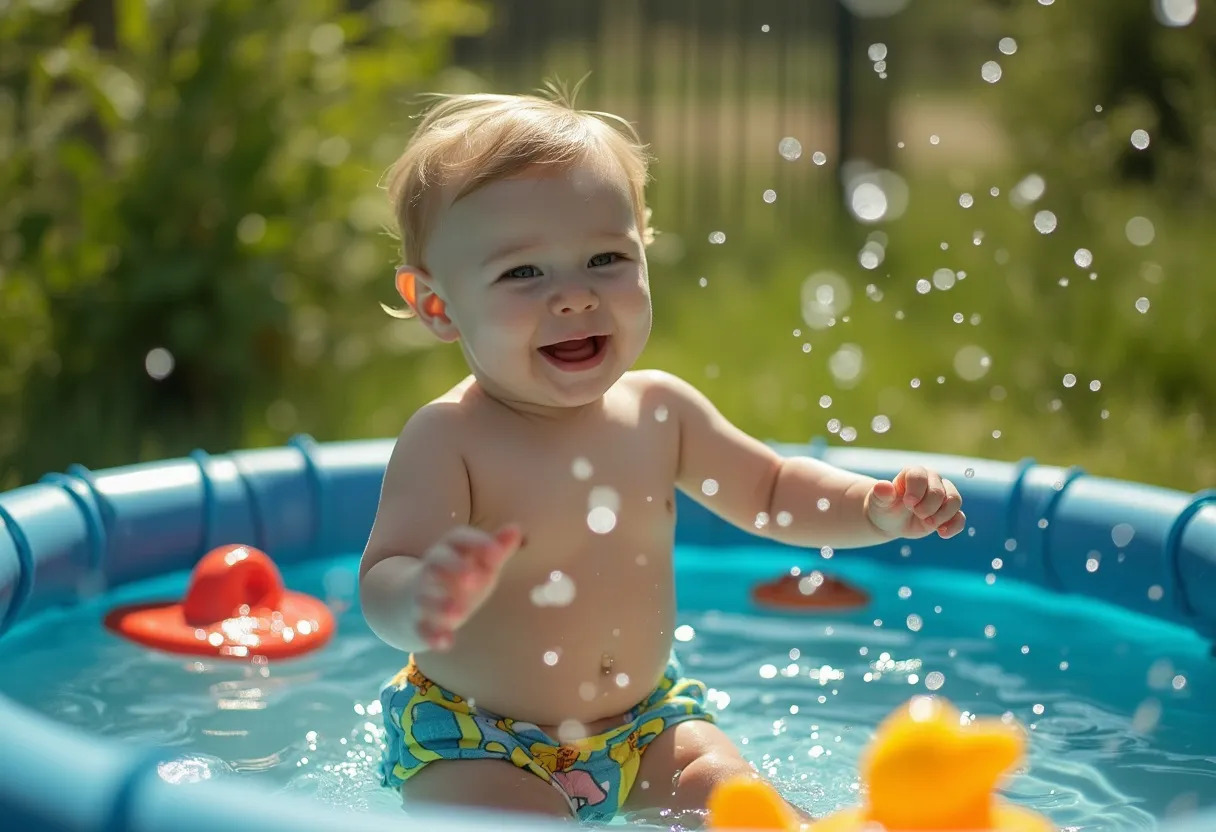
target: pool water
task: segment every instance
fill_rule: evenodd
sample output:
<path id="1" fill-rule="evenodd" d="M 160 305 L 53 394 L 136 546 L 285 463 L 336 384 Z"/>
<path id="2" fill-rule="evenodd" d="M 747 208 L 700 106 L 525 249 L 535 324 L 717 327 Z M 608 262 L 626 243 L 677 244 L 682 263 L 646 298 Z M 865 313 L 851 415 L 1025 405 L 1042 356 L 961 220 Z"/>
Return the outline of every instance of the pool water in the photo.
<path id="1" fill-rule="evenodd" d="M 1100 603 L 1044 593 L 1010 581 L 914 568 L 914 560 L 887 566 L 839 553 L 829 562 L 792 550 L 681 547 L 679 562 L 680 609 L 677 648 L 687 671 L 709 684 L 722 728 L 739 741 L 746 756 L 794 801 L 818 815 L 858 802 L 857 761 L 877 722 L 914 694 L 939 693 L 977 717 L 1009 714 L 1030 728 L 1029 761 L 1009 783 L 1006 796 L 1045 813 L 1063 830 L 1153 830 L 1156 820 L 1216 805 L 1216 662 L 1197 634 Z M 99 625 L 103 611 L 120 602 L 182 595 L 185 574 L 129 586 L 71 609 L 38 616 L 5 637 L 0 692 L 36 711 L 91 734 L 165 748 L 161 776 L 175 782 L 241 777 L 290 794 L 304 794 L 347 810 L 398 810 L 400 798 L 378 786 L 376 768 L 382 731 L 377 696 L 380 686 L 402 664 L 402 655 L 384 645 L 366 629 L 356 605 L 356 555 L 284 569 L 287 585 L 325 597 L 337 610 L 340 637 L 318 654 L 289 662 L 246 664 L 180 658 L 146 651 L 110 635 Z M 873 599 L 864 611 L 813 616 L 759 613 L 747 604 L 747 587 L 793 567 L 822 569 L 866 587 Z"/>

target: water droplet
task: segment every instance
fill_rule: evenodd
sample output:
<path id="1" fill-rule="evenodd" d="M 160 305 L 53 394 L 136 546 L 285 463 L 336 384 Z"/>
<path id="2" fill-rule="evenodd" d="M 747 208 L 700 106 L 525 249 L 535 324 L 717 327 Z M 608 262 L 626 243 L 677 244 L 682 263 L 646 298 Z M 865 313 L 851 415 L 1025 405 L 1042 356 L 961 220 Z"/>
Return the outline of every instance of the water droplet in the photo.
<path id="1" fill-rule="evenodd" d="M 620 688 L 624 688 L 628 686 L 630 680 L 628 675 L 622 672 L 617 674 L 614 679 L 615 684 Z"/>
<path id="2" fill-rule="evenodd" d="M 1171 685 L 1174 690 L 1181 690 L 1187 685 L 1187 678 L 1183 675 L 1180 674 L 1173 677 L 1171 681 Z"/>
<path id="3" fill-rule="evenodd" d="M 1035 703 L 1032 707 L 1033 713 L 1037 715 L 1042 715 L 1045 709 L 1044 705 Z"/>
<path id="4" fill-rule="evenodd" d="M 659 422 L 665 422 L 667 419 L 669 414 L 668 409 L 665 405 L 658 405 L 654 412 L 654 418 Z"/>
<path id="5" fill-rule="evenodd" d="M 948 268 L 940 268 L 934 271 L 932 278 L 933 285 L 940 290 L 950 290 L 955 284 L 957 277 L 955 272 Z"/>
<path id="6" fill-rule="evenodd" d="M 989 624 L 984 627 L 984 635 L 990 639 L 995 637 L 997 631 L 994 625 Z"/>
<path id="7" fill-rule="evenodd" d="M 1014 186 L 1011 193 L 1011 201 L 1016 205 L 1028 205 L 1040 199 L 1045 192 L 1046 183 L 1042 176 L 1035 174 L 1030 174 Z"/>
<path id="8" fill-rule="evenodd" d="M 974 203 L 974 197 L 969 193 L 964 193 L 959 196 L 958 202 L 961 207 L 966 208 L 970 208 Z"/>
<path id="9" fill-rule="evenodd" d="M 840 430 L 840 438 L 846 443 L 855 441 L 858 434 L 856 428 L 847 425 Z"/>
<path id="10" fill-rule="evenodd" d="M 991 366 L 991 358 L 985 350 L 975 345 L 965 345 L 956 352 L 953 361 L 953 367 L 957 375 L 965 381 L 976 381 L 986 375 Z"/>
<path id="11" fill-rule="evenodd" d="M 889 204 L 887 194 L 877 182 L 863 181 L 854 187 L 850 196 L 850 207 L 857 218 L 865 222 L 876 222 L 886 215 Z"/>
<path id="12" fill-rule="evenodd" d="M 831 271 L 821 271 L 810 275 L 804 280 L 800 289 L 801 313 L 803 319 L 810 328 L 819 330 L 829 328 L 851 306 L 852 290 L 848 282 L 841 275 Z"/>
<path id="13" fill-rule="evenodd" d="M 779 511 L 776 516 L 776 521 L 779 527 L 788 527 L 792 522 L 792 515 L 787 511 Z"/>
<path id="14" fill-rule="evenodd" d="M 579 685 L 578 690 L 580 698 L 585 701 L 591 701 L 595 698 L 597 691 L 596 685 L 591 682 L 584 682 Z"/>
<path id="15" fill-rule="evenodd" d="M 815 151 L 812 155 L 812 160 L 815 165 L 820 166 L 824 165 L 826 162 L 826 155 L 821 151 Z"/>
<path id="16" fill-rule="evenodd" d="M 935 691 L 940 689 L 944 685 L 945 677 L 943 673 L 939 671 L 930 671 L 925 677 L 925 685 L 927 689 Z"/>
<path id="17" fill-rule="evenodd" d="M 1166 26 L 1173 27 L 1183 27 L 1189 25 L 1196 17 L 1198 4 L 1197 0 L 1155 0 L 1153 5 L 1155 14 L 1159 22 Z"/>
<path id="18" fill-rule="evenodd" d="M 556 665 L 559 659 L 558 652 L 551 650 L 545 652 L 543 655 L 543 660 L 546 665 L 552 666 Z"/>
<path id="19" fill-rule="evenodd" d="M 582 481 L 588 480 L 593 475 L 593 467 L 589 460 L 584 457 L 578 457 L 573 460 L 572 467 L 572 473 L 575 479 Z"/>
<path id="20" fill-rule="evenodd" d="M 1081 268 L 1088 268 L 1093 263 L 1093 255 L 1088 249 L 1080 248 L 1074 252 L 1074 263 Z"/>
<path id="21" fill-rule="evenodd" d="M 878 244 L 872 241 L 866 243 L 859 252 L 858 257 L 859 264 L 864 268 L 871 271 L 879 266 L 885 258 L 885 248 Z M 868 288 L 867 286 L 867 294 L 873 297 Z"/>
<path id="22" fill-rule="evenodd" d="M 1150 302 L 1148 298 L 1144 297 L 1140 297 L 1135 302 L 1135 309 L 1142 314 L 1147 312 L 1150 307 Z"/>
<path id="23" fill-rule="evenodd" d="M 871 61 L 882 61 L 887 57 L 888 51 L 887 46 L 883 43 L 873 43 L 868 47 L 867 54 Z"/>
<path id="24" fill-rule="evenodd" d="M 1011 37 L 1002 37 L 998 43 L 998 48 L 1001 53 L 1008 55 L 1016 54 L 1017 48 L 1017 44 L 1015 39 Z"/>
<path id="25" fill-rule="evenodd" d="M 833 401 L 831 396 L 827 395 L 822 395 L 819 400 L 819 406 L 825 409 L 829 408 L 832 404 Z"/>
<path id="26" fill-rule="evenodd" d="M 829 371 L 835 380 L 842 385 L 848 385 L 855 381 L 861 375 L 864 365 L 862 350 L 857 344 L 845 343 L 840 346 L 837 351 L 830 356 L 827 363 Z"/>
<path id="27" fill-rule="evenodd" d="M 1033 222 L 1036 229 L 1042 234 L 1050 234 L 1057 228 L 1057 216 L 1052 212 L 1047 210 L 1043 210 L 1036 213 Z"/>
<path id="28" fill-rule="evenodd" d="M 1003 560 L 998 557 L 992 559 L 991 565 L 993 570 L 1000 570 L 1003 566 Z"/>
<path id="29" fill-rule="evenodd" d="M 778 144 L 778 153 L 785 159 L 791 161 L 797 160 L 802 154 L 802 146 L 799 140 L 793 137 L 783 137 Z"/>
<path id="30" fill-rule="evenodd" d="M 1090 381 L 1089 385 L 1089 389 L 1094 392 L 1097 392 L 1101 387 L 1101 381 L 1096 379 Z"/>
<path id="31" fill-rule="evenodd" d="M 576 593 L 574 582 L 569 576 L 559 570 L 555 570 L 550 573 L 546 582 L 532 589 L 530 596 L 532 603 L 537 606 L 567 606 L 574 600 Z"/>
<path id="32" fill-rule="evenodd" d="M 984 63 L 981 68 L 981 76 L 983 80 L 991 84 L 997 83 L 1002 76 L 1002 69 L 999 63 L 994 60 L 991 60 Z"/>
<path id="33" fill-rule="evenodd" d="M 1144 150 L 1150 145 L 1150 137 L 1148 132 L 1142 129 L 1136 129 L 1131 133 L 1130 140 L 1132 146 L 1139 150 Z"/>
<path id="34" fill-rule="evenodd" d="M 921 630 L 923 622 L 920 616 L 916 614 L 909 614 L 906 619 L 906 625 L 909 630 L 913 632 L 917 632 Z"/>
<path id="35" fill-rule="evenodd" d="M 826 426 L 829 432 L 836 435 L 840 431 L 842 424 L 839 419 L 834 418 L 827 421 Z"/>
<path id="36" fill-rule="evenodd" d="M 916 291 L 920 294 L 926 294 L 930 292 L 932 288 L 932 285 L 929 280 L 922 278 L 917 280 L 916 287 Z"/>
<path id="37" fill-rule="evenodd" d="M 874 432 L 880 434 L 885 433 L 890 429 L 891 425 L 889 417 L 880 414 L 872 418 L 871 427 Z"/>
<path id="38" fill-rule="evenodd" d="M 822 497 L 818 499 L 816 504 L 818 509 L 822 512 L 827 511 L 830 507 L 831 504 L 829 499 L 825 497 Z"/>
<path id="39" fill-rule="evenodd" d="M 1159 585 L 1153 585 L 1148 588 L 1147 597 L 1152 601 L 1160 601 L 1164 595 L 1164 589 Z"/>
<path id="40" fill-rule="evenodd" d="M 587 524 L 590 530 L 597 534 L 607 534 L 612 531 L 616 524 L 616 512 L 605 506 L 600 506 L 592 509 L 588 512 L 587 519 Z"/>
<path id="41" fill-rule="evenodd" d="M 1141 216 L 1135 216 L 1128 220 L 1125 227 L 1125 234 L 1129 242 L 1138 247 L 1144 247 L 1150 245 L 1155 237 L 1155 229 L 1153 223 L 1148 218 Z"/>
<path id="42" fill-rule="evenodd" d="M 956 324 L 963 324 L 965 318 L 962 312 L 957 312 L 952 315 L 952 321 Z"/>
<path id="43" fill-rule="evenodd" d="M 673 633 L 674 637 L 677 641 L 684 642 L 692 641 L 695 636 L 695 629 L 690 625 L 685 624 L 676 627 Z"/>
<path id="44" fill-rule="evenodd" d="M 1068 373 L 1064 375 L 1062 382 L 1064 387 L 1068 388 L 1072 388 L 1076 383 L 1077 379 L 1075 375 L 1071 373 Z"/>
<path id="45" fill-rule="evenodd" d="M 759 672 L 760 677 L 766 679 L 771 679 L 777 677 L 777 668 L 771 664 L 765 664 L 760 667 Z"/>
<path id="46" fill-rule="evenodd" d="M 1117 548 L 1124 548 L 1133 540 L 1135 533 L 1135 529 L 1131 524 L 1125 523 L 1119 523 L 1114 526 L 1111 531 L 1111 535 L 1112 541 Z"/>
<path id="47" fill-rule="evenodd" d="M 773 204 L 777 198 L 777 194 L 775 190 L 771 189 L 767 189 L 762 193 L 762 198 L 765 203 Z"/>
<path id="48" fill-rule="evenodd" d="M 715 479 L 707 478 L 701 483 L 701 490 L 704 495 L 709 496 L 713 496 L 717 494 L 719 489 L 719 484 Z"/>
<path id="49" fill-rule="evenodd" d="M 726 234 L 721 231 L 714 231 L 709 234 L 708 239 L 711 244 L 719 245 L 725 243 L 726 239 Z"/>
<path id="50" fill-rule="evenodd" d="M 162 347 L 155 347 L 145 355 L 145 370 L 148 376 L 157 381 L 165 379 L 172 373 L 175 365 L 175 358 L 169 350 Z"/>

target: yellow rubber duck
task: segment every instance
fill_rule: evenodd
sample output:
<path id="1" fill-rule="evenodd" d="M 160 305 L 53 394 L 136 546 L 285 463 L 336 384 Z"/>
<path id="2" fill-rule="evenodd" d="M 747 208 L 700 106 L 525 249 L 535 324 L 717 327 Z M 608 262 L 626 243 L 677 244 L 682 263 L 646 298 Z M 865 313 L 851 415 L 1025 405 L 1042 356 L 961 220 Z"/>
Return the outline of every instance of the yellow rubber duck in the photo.
<path id="1" fill-rule="evenodd" d="M 883 721 L 861 761 L 861 776 L 866 803 L 857 808 L 839 811 L 821 820 L 803 824 L 772 787 L 759 778 L 739 778 L 719 785 L 709 798 L 709 829 L 779 830 L 786 832 L 868 832 L 876 827 L 889 832 L 1055 832 L 1046 817 L 1002 800 L 994 794 L 999 778 L 1022 757 L 1025 740 L 1020 727 L 997 720 L 977 720 L 963 723 L 956 708 L 940 697 L 917 696 Z"/>

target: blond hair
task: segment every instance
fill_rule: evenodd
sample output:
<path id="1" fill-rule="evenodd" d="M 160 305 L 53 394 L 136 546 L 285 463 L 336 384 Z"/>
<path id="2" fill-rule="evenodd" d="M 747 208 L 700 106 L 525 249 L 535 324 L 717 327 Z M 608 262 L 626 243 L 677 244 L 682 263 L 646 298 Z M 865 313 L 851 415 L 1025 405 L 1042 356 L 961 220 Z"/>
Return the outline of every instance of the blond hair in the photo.
<path id="1" fill-rule="evenodd" d="M 535 165 L 573 165 L 595 151 L 605 152 L 620 165 L 626 179 L 644 244 L 653 239 L 644 192 L 648 177 L 649 155 L 636 130 L 627 120 L 609 113 L 576 109 L 574 102 L 582 82 L 569 91 L 552 81 L 534 95 L 463 94 L 457 95 L 432 94 L 433 104 L 423 112 L 421 121 L 404 151 L 388 172 L 387 186 L 400 239 L 403 261 L 424 267 L 424 249 L 434 222 L 439 192 L 447 185 L 458 185 L 452 203 L 493 182 L 508 179 Z M 410 310 L 384 309 L 397 317 L 411 317 Z"/>

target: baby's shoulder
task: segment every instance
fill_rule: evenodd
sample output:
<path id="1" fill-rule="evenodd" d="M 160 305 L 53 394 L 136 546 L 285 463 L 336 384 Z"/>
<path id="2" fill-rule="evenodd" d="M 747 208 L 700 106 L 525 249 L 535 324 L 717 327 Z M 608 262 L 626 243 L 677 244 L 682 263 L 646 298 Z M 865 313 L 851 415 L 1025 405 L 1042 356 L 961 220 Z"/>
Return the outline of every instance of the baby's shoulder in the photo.
<path id="1" fill-rule="evenodd" d="M 478 417 L 478 403 L 466 385 L 462 384 L 455 387 L 418 408 L 407 421 L 399 438 L 398 443 L 458 446 L 463 438 L 469 435 Z"/>
<path id="2" fill-rule="evenodd" d="M 677 404 L 697 399 L 700 395 L 690 383 L 671 373 L 656 369 L 638 369 L 625 374 L 621 380 L 626 389 L 645 403 L 660 403 Z"/>

